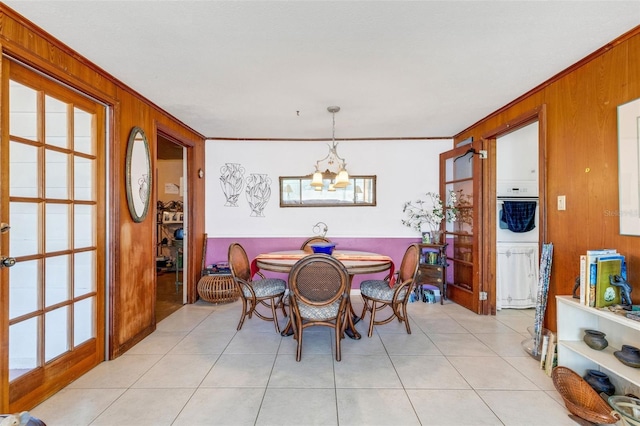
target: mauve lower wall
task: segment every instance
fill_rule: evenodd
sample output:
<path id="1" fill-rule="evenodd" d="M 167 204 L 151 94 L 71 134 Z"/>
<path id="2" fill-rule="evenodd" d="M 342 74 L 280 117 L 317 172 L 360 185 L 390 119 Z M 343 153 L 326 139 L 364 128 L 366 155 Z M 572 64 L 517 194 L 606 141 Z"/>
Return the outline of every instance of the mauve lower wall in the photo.
<path id="1" fill-rule="evenodd" d="M 245 249 L 250 260 L 262 253 L 277 251 L 299 249 L 307 237 L 273 238 L 264 238 L 245 237 L 241 238 L 209 238 L 207 245 L 206 266 L 223 261 L 227 261 L 228 249 L 229 245 L 234 242 L 240 243 Z M 336 250 L 355 250 L 373 252 L 390 256 L 393 260 L 397 269 L 407 248 L 410 244 L 419 242 L 419 238 L 338 238 L 331 238 L 337 245 Z M 355 276 L 351 288 L 359 288 L 360 282 L 364 279 L 385 278 L 385 273 L 361 275 Z M 266 276 L 281 277 L 285 274 L 262 271 Z"/>

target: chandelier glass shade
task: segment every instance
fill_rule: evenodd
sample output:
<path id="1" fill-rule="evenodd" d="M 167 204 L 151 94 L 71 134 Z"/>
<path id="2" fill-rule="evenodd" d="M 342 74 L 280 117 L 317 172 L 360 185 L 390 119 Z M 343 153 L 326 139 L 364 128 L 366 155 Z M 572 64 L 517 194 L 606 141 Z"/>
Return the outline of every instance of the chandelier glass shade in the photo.
<path id="1" fill-rule="evenodd" d="M 326 109 L 333 115 L 333 124 L 332 143 L 328 155 L 324 158 L 316 162 L 315 171 L 313 175 L 311 184 L 317 191 L 321 191 L 325 185 L 325 180 L 329 180 L 328 190 L 333 192 L 337 188 L 345 188 L 350 184 L 349 175 L 346 169 L 346 161 L 337 154 L 337 144 L 335 140 L 335 113 L 341 109 L 336 106 L 331 106 Z"/>

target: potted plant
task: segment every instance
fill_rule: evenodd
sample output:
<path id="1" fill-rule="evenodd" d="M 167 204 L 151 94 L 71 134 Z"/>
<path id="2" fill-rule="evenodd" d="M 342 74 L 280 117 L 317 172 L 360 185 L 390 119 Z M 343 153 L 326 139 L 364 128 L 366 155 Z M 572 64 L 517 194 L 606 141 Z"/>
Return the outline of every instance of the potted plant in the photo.
<path id="1" fill-rule="evenodd" d="M 441 225 L 443 221 L 450 223 L 455 222 L 458 212 L 455 206 L 457 199 L 457 193 L 451 190 L 448 193 L 446 204 L 441 199 L 439 194 L 432 192 L 426 192 L 426 199 L 421 199 L 405 202 L 403 208 L 403 213 L 406 213 L 407 218 L 402 220 L 402 224 L 418 231 L 422 233 L 423 238 L 423 242 L 439 244 L 442 232 Z M 426 231 L 425 227 L 428 227 L 429 231 Z"/>

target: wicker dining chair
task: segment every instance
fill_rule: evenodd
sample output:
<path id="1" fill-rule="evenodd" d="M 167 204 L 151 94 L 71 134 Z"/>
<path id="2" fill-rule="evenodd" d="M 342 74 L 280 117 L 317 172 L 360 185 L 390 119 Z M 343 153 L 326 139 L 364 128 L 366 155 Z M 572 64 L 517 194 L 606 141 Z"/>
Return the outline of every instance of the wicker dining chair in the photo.
<path id="1" fill-rule="evenodd" d="M 254 313 L 260 318 L 266 321 L 274 321 L 276 332 L 280 334 L 280 330 L 276 313 L 276 308 L 281 306 L 284 316 L 287 316 L 284 306 L 283 299 L 286 288 L 286 284 L 285 280 L 278 278 L 267 278 L 260 272 L 255 273 L 261 278 L 254 280 L 251 273 L 251 266 L 245 250 L 239 243 L 233 243 L 229 246 L 228 253 L 228 261 L 233 278 L 241 297 L 242 305 L 242 314 L 236 330 L 241 329 L 246 317 L 251 318 Z M 260 303 L 271 310 L 272 316 L 267 316 L 256 309 Z"/>
<path id="2" fill-rule="evenodd" d="M 331 241 L 327 238 L 319 236 L 315 236 L 309 238 L 303 242 L 300 249 L 306 252 L 312 253 L 311 252 L 313 251 L 311 245 L 311 244 L 318 243 L 330 243 Z"/>
<path id="3" fill-rule="evenodd" d="M 349 277 L 344 265 L 333 257 L 323 254 L 312 254 L 298 261 L 292 268 L 289 275 L 290 299 L 290 311 L 294 334 L 297 344 L 296 360 L 301 361 L 304 328 L 315 326 L 323 326 L 333 328 L 335 333 L 336 361 L 341 361 L 341 340 L 344 335 L 344 322 L 349 296 L 348 287 Z"/>
<path id="4" fill-rule="evenodd" d="M 412 244 L 407 249 L 403 257 L 401 265 L 398 271 L 398 277 L 392 288 L 389 281 L 392 277 L 388 276 L 383 280 L 364 280 L 360 286 L 361 295 L 363 299 L 364 303 L 361 319 L 363 319 L 367 312 L 371 313 L 370 322 L 368 332 L 368 337 L 372 336 L 374 325 L 381 325 L 389 323 L 395 318 L 404 323 L 408 334 L 411 334 L 411 331 L 406 309 L 409 297 L 415 286 L 415 278 L 419 264 L 420 249 L 418 244 Z M 390 307 L 391 311 L 388 317 L 382 320 L 376 321 L 376 313 L 386 307 Z"/>

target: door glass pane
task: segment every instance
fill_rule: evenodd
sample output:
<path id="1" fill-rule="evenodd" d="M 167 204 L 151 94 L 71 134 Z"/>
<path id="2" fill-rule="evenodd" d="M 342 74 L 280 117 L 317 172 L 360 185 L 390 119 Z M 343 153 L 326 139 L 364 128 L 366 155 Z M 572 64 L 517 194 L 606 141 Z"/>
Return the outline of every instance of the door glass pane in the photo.
<path id="1" fill-rule="evenodd" d="M 64 306 L 45 314 L 45 363 L 56 357 L 66 352 L 70 349 L 69 334 L 69 323 L 68 306 Z"/>
<path id="2" fill-rule="evenodd" d="M 50 150 L 46 150 L 46 181 L 45 198 L 66 199 L 69 197 L 68 190 L 68 155 L 66 154 Z"/>
<path id="3" fill-rule="evenodd" d="M 69 148 L 68 139 L 68 132 L 67 128 L 68 124 L 67 113 L 67 104 L 49 96 L 45 96 L 45 143 L 47 144 L 65 148 Z"/>
<path id="4" fill-rule="evenodd" d="M 9 318 L 12 319 L 36 310 L 38 306 L 39 272 L 38 274 L 39 261 L 35 260 L 18 262 L 8 270 L 9 274 L 9 295 L 10 299 Z"/>
<path id="5" fill-rule="evenodd" d="M 10 81 L 10 128 L 10 134 L 16 136 L 36 141 L 37 137 L 37 92 L 34 90 L 14 81 Z"/>
<path id="6" fill-rule="evenodd" d="M 16 197 L 38 197 L 38 176 L 39 176 L 37 159 L 38 151 L 36 147 L 17 142 L 11 141 L 9 158 L 10 164 L 10 195 Z"/>
<path id="7" fill-rule="evenodd" d="M 78 297 L 91 292 L 94 292 L 96 288 L 95 277 L 95 265 L 96 261 L 95 256 L 95 251 L 90 251 L 88 252 L 82 252 L 74 254 L 74 297 Z"/>
<path id="8" fill-rule="evenodd" d="M 70 279 L 69 272 L 69 256 L 67 255 L 48 258 L 45 261 L 45 306 L 47 307 L 70 299 L 69 285 Z"/>
<path id="9" fill-rule="evenodd" d="M 90 201 L 95 200 L 93 187 L 95 160 L 93 160 L 78 156 L 74 156 L 74 196 L 75 200 L 79 200 Z"/>
<path id="10" fill-rule="evenodd" d="M 56 204 L 48 203 L 46 206 L 46 251 L 50 252 L 70 249 L 69 248 L 69 230 L 68 226 L 69 222 L 69 207 L 64 204 Z"/>
<path id="11" fill-rule="evenodd" d="M 473 176 L 473 152 L 469 152 L 459 157 L 446 159 L 445 164 L 445 181 L 448 182 L 461 179 L 471 179 Z"/>
<path id="12" fill-rule="evenodd" d="M 38 220 L 38 204 L 32 203 L 26 203 L 10 202 L 10 221 L 11 231 L 9 232 L 10 246 L 10 252 L 13 257 L 25 256 L 39 253 L 38 238 L 40 234 L 39 230 L 40 228 Z"/>
<path id="13" fill-rule="evenodd" d="M 95 216 L 95 206 L 91 205 L 75 205 L 74 210 L 74 249 L 91 247 L 95 246 L 94 234 Z"/>
<path id="14" fill-rule="evenodd" d="M 77 108 L 74 108 L 74 151 L 81 152 L 87 154 L 95 154 L 95 150 L 92 135 L 92 120 L 93 116 L 90 114 Z"/>
<path id="15" fill-rule="evenodd" d="M 13 325 L 9 327 L 9 359 L 10 381 L 26 373 L 32 369 L 38 367 L 38 323 L 37 318 L 32 318 Z"/>
<path id="16" fill-rule="evenodd" d="M 95 337 L 95 325 L 94 321 L 95 315 L 95 296 L 81 301 L 74 303 L 74 347 L 75 347 L 90 339 Z"/>

